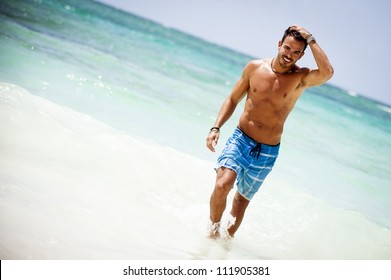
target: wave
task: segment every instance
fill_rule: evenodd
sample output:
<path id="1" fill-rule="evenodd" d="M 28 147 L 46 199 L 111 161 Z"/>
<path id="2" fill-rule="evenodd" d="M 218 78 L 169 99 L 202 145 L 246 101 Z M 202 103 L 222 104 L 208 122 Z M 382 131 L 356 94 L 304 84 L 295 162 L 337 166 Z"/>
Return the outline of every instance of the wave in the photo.
<path id="1" fill-rule="evenodd" d="M 377 106 L 379 109 L 391 114 L 391 107 L 389 107 L 385 105 L 380 105 L 380 104 Z"/>

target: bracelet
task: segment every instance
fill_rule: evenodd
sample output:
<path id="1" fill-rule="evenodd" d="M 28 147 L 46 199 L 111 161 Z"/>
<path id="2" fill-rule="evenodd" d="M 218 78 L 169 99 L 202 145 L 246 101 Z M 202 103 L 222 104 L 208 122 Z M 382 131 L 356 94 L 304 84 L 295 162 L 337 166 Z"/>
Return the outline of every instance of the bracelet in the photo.
<path id="1" fill-rule="evenodd" d="M 218 127 L 213 127 L 210 129 L 210 133 L 213 131 L 217 131 L 219 133 L 220 132 L 220 128 Z"/>

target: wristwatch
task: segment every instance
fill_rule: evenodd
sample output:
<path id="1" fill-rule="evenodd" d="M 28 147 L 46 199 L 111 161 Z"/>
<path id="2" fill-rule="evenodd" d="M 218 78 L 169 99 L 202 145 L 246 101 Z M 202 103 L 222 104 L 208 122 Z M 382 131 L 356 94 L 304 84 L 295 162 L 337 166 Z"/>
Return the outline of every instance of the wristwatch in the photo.
<path id="1" fill-rule="evenodd" d="M 311 34 L 307 39 L 307 44 L 308 44 L 313 41 L 316 42 L 316 40 Z"/>

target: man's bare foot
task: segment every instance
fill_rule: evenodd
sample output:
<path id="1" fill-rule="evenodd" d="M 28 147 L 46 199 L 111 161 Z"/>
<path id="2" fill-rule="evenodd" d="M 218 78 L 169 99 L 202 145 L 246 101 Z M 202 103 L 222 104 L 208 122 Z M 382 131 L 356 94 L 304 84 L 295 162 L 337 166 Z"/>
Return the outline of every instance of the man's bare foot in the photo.
<path id="1" fill-rule="evenodd" d="M 216 239 L 220 237 L 219 228 L 220 230 L 220 222 L 212 223 L 211 221 L 210 224 L 208 226 L 208 237 L 211 239 Z"/>

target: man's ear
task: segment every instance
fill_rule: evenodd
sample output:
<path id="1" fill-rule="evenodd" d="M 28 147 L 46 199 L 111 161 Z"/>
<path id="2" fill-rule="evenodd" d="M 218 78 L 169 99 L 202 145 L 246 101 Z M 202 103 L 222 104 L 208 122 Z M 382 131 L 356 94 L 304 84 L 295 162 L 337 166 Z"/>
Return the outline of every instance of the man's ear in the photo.
<path id="1" fill-rule="evenodd" d="M 282 45 L 282 43 L 281 39 L 278 43 L 278 44 L 279 49 Z"/>

